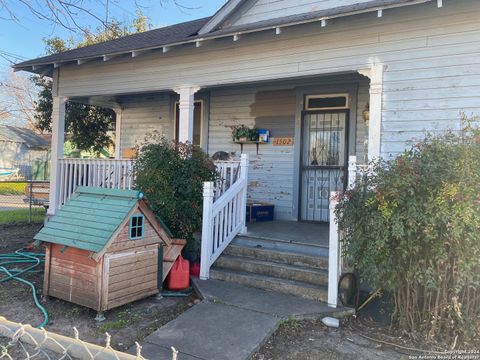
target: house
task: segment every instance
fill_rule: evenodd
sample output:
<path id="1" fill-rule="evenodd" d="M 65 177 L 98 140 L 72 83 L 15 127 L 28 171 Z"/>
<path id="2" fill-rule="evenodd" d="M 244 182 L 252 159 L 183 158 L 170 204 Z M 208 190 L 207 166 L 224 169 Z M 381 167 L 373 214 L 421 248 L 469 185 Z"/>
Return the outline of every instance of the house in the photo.
<path id="1" fill-rule="evenodd" d="M 152 212 L 144 200 L 142 192 L 131 190 L 107 189 L 92 187 L 78 187 L 73 195 L 38 233 L 33 239 L 46 245 L 46 255 L 43 294 L 75 303 L 102 312 L 151 295 L 158 293 L 162 283 L 185 244 L 185 240 L 172 239 L 168 229 Z"/>
<path id="2" fill-rule="evenodd" d="M 131 148 L 149 132 L 156 130 L 173 139 L 193 142 L 212 154 L 218 151 L 235 152 L 235 160 L 217 163 L 225 181 L 218 184 L 205 184 L 202 250 L 202 278 L 212 277 L 280 290 L 326 300 L 325 286 L 329 287 L 328 302 L 335 307 L 338 276 L 341 267 L 335 222 L 331 215 L 332 192 L 342 190 L 351 183 L 359 167 L 376 158 L 394 156 L 405 149 L 410 140 L 423 137 L 424 130 L 436 132 L 459 128 L 461 114 L 480 114 L 480 64 L 477 58 L 480 42 L 480 1 L 471 0 L 230 0 L 211 17 L 157 29 L 107 42 L 19 63 L 14 69 L 52 76 L 54 80 L 51 204 L 48 214 L 52 215 L 65 203 L 73 185 L 89 185 L 119 188 L 131 188 L 131 161 L 120 157 L 123 151 Z M 116 160 L 101 162 L 62 159 L 65 106 L 67 101 L 96 104 L 115 109 L 118 134 Z M 275 222 L 244 226 L 246 198 L 275 204 Z M 242 125 L 270 130 L 271 142 L 259 144 L 235 144 L 231 138 L 231 126 Z"/>
<path id="3" fill-rule="evenodd" d="M 31 179 L 34 177 L 40 179 L 45 179 L 46 173 L 46 164 L 49 159 L 50 142 L 40 135 L 29 129 L 25 128 L 4 125 L 0 125 L 0 168 L 7 169 L 18 169 L 18 174 L 27 179 Z"/>

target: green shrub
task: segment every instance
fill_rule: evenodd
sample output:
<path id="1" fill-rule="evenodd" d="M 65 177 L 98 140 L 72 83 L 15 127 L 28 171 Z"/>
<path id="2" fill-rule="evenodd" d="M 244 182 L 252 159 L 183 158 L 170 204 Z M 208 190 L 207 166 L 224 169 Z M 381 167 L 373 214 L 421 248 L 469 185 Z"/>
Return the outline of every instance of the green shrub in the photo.
<path id="1" fill-rule="evenodd" d="M 203 182 L 216 180 L 218 176 L 215 165 L 202 149 L 193 145 L 173 142 L 154 134 L 138 149 L 138 156 L 135 167 L 136 187 L 144 192 L 146 198 L 155 214 L 164 221 L 176 238 L 185 238 L 188 242 L 187 248 L 192 251 L 196 251 L 193 234 L 201 229 L 203 204 Z"/>
<path id="2" fill-rule="evenodd" d="M 339 218 L 339 225 L 344 234 L 344 255 L 352 259 L 363 280 L 371 285 L 392 293 L 395 301 L 395 311 L 392 319 L 399 328 L 416 339 L 443 341 L 462 341 L 466 344 L 479 339 L 480 327 L 480 131 L 467 126 L 461 133 L 450 132 L 440 136 L 429 135 L 422 141 L 395 159 L 375 164 L 373 175 L 359 179 L 354 189 L 343 195 L 336 210 Z"/>

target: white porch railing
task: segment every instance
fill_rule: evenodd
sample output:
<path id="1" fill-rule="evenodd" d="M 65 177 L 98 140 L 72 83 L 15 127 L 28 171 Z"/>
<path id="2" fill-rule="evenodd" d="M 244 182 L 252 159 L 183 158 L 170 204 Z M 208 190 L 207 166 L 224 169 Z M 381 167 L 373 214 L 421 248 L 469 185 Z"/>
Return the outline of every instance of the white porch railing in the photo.
<path id="1" fill-rule="evenodd" d="M 240 167 L 241 161 L 216 161 L 215 164 L 219 173 L 219 180 L 214 186 L 214 200 L 218 199 L 219 197 L 235 183 L 239 176 L 240 172 Z"/>
<path id="2" fill-rule="evenodd" d="M 240 161 L 234 162 L 218 162 L 217 164 L 221 177 L 217 183 L 211 182 L 204 182 L 204 189 L 203 212 L 200 278 L 204 280 L 209 278 L 209 271 L 211 266 L 235 237 L 238 233 L 246 231 L 245 223 L 246 219 L 246 206 L 248 179 L 248 154 L 242 154 Z"/>
<path id="3" fill-rule="evenodd" d="M 133 171 L 134 160 L 128 159 L 84 159 L 62 158 L 59 162 L 60 183 L 57 208 L 60 208 L 71 196 L 75 191 L 78 186 L 86 186 L 119 189 L 132 189 L 134 184 Z"/>
<path id="4" fill-rule="evenodd" d="M 329 208 L 330 213 L 329 234 L 329 245 L 328 290 L 328 305 L 331 307 L 337 307 L 338 303 L 338 284 L 342 273 L 343 265 L 341 241 L 341 233 L 339 232 L 338 221 L 337 217 L 335 213 L 335 209 L 338 204 L 341 194 L 341 192 L 331 192 Z M 358 165 L 356 156 L 350 156 L 348 164 L 348 177 L 347 190 L 352 189 L 355 185 L 356 180 L 358 175 L 368 169 L 368 166 Z"/>

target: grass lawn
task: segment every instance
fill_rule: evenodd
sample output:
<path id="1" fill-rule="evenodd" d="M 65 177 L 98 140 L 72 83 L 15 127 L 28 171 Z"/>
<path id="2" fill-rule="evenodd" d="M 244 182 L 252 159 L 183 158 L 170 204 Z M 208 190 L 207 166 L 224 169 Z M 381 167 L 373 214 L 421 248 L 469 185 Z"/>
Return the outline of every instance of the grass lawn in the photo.
<path id="1" fill-rule="evenodd" d="M 25 209 L 18 209 L 12 210 L 0 211 L 0 224 L 21 223 L 27 223 L 29 216 L 29 208 Z M 43 222 L 45 215 L 45 208 L 32 208 L 32 223 L 39 223 Z"/>
<path id="2" fill-rule="evenodd" d="M 0 182 L 0 195 L 21 195 L 25 194 L 25 186 L 28 185 L 24 182 L 13 183 L 11 182 Z"/>

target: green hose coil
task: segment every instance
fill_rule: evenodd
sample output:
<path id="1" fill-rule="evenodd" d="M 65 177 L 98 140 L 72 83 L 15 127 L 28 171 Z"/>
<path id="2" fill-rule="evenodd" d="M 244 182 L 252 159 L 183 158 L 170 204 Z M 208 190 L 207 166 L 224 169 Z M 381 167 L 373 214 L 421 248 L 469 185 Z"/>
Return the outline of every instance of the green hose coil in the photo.
<path id="1" fill-rule="evenodd" d="M 35 305 L 41 312 L 43 314 L 44 320 L 37 328 L 43 328 L 48 324 L 49 320 L 48 314 L 45 308 L 41 305 L 37 295 L 37 290 L 34 284 L 20 276 L 24 274 L 41 272 L 42 270 L 37 268 L 45 262 L 45 255 L 41 253 L 28 252 L 23 249 L 19 249 L 14 253 L 0 254 L 0 271 L 7 275 L 1 278 L 0 279 L 0 284 L 12 280 L 25 284 L 31 288 Z M 19 269 L 6 268 L 8 266 L 13 266 L 29 265 L 23 268 Z"/>

